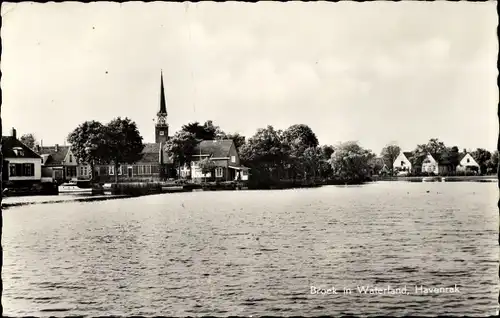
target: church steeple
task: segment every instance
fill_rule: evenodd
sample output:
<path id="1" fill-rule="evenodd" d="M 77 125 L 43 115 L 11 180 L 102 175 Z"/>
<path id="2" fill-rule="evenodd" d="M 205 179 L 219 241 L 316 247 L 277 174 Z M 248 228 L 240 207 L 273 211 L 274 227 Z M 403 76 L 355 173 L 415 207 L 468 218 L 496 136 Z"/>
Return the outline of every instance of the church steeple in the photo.
<path id="1" fill-rule="evenodd" d="M 165 116 L 167 115 L 166 104 L 164 88 L 163 78 L 162 71 L 161 72 L 161 82 L 160 101 L 160 109 L 158 114 L 164 114 Z"/>
<path id="2" fill-rule="evenodd" d="M 168 129 L 169 127 L 167 121 L 167 115 L 165 95 L 164 90 L 163 75 L 161 71 L 161 76 L 160 99 L 160 108 L 157 114 L 157 122 L 155 126 L 155 142 L 164 144 L 168 139 Z"/>

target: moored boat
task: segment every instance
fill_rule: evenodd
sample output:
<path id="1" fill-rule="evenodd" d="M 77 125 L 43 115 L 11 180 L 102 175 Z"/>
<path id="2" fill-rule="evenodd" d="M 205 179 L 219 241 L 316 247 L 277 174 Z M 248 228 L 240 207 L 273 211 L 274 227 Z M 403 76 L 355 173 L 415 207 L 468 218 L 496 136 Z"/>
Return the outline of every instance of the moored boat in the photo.
<path id="1" fill-rule="evenodd" d="M 65 183 L 61 184 L 58 188 L 58 192 L 61 194 L 92 194 L 94 189 L 90 188 L 82 188 L 77 185 L 77 183 L 73 183 L 72 182 L 68 183 Z"/>
<path id="2" fill-rule="evenodd" d="M 441 181 L 441 178 L 439 177 L 424 177 L 422 180 L 422 182 L 434 182 Z"/>

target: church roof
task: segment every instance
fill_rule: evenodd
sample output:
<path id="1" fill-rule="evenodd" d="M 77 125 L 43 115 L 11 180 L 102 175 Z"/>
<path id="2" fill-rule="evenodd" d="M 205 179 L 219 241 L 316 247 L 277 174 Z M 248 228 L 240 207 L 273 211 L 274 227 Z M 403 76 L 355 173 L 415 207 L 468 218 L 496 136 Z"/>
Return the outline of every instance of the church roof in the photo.
<path id="1" fill-rule="evenodd" d="M 164 91 L 163 76 L 161 72 L 161 83 L 160 100 L 160 107 L 159 114 L 167 114 L 166 106 L 165 93 Z"/>
<path id="2" fill-rule="evenodd" d="M 160 157 L 160 150 L 161 144 L 159 143 L 145 143 L 144 146 L 142 153 L 142 158 L 137 162 L 140 163 L 159 163 Z M 170 163 L 174 162 L 172 160 L 164 149 L 162 149 L 163 155 L 163 156 L 165 163 Z"/>

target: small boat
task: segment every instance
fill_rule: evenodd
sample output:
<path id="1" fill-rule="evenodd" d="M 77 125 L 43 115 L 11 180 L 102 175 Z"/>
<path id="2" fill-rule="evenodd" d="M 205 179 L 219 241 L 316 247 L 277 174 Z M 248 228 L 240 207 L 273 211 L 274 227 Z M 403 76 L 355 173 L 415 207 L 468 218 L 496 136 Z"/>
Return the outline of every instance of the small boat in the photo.
<path id="1" fill-rule="evenodd" d="M 184 190 L 184 187 L 182 186 L 162 186 L 162 192 L 180 192 Z"/>
<path id="2" fill-rule="evenodd" d="M 440 181 L 442 180 L 438 177 L 424 177 L 422 180 L 422 182 L 435 182 Z"/>
<path id="3" fill-rule="evenodd" d="M 92 188 L 81 188 L 76 184 L 78 183 L 62 183 L 58 188 L 58 192 L 61 194 L 92 194 L 93 192 Z"/>

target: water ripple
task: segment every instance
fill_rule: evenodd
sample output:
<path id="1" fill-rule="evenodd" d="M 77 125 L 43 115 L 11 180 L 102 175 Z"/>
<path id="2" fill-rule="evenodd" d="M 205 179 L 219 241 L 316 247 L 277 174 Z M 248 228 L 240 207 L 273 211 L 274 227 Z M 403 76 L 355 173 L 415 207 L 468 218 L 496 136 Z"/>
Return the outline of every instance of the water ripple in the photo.
<path id="1" fill-rule="evenodd" d="M 285 316 L 349 315 L 364 316 L 495 315 L 498 308 L 498 248 L 496 244 L 498 217 L 496 183 L 440 183 L 433 184 L 388 182 L 356 187 L 325 187 L 316 189 L 281 191 L 206 192 L 159 195 L 130 199 L 77 204 L 37 205 L 14 207 L 4 212 L 3 245 L 4 313 L 9 316 L 134 315 L 198 316 L 203 315 L 230 316 L 266 315 Z M 407 287 L 408 294 L 360 294 L 356 289 L 361 286 L 385 289 Z M 427 288 L 450 288 L 456 284 L 460 293 L 415 293 L 415 285 Z M 311 294 L 311 285 L 324 290 L 335 287 L 339 294 Z"/>

